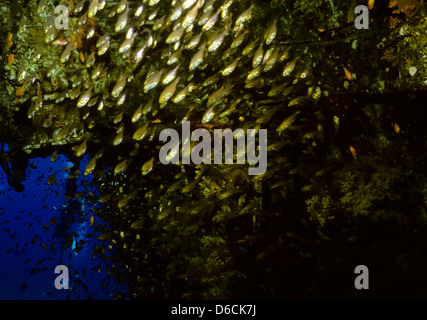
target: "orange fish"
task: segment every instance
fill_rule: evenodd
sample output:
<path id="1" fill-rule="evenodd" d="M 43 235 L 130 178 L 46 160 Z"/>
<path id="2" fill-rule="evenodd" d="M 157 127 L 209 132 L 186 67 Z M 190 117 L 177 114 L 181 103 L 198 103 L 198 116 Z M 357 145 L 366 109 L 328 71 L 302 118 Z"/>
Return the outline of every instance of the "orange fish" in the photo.
<path id="1" fill-rule="evenodd" d="M 156 119 L 151 122 L 153 123 L 159 123 L 163 122 L 159 119 Z"/>
<path id="2" fill-rule="evenodd" d="M 368 5 L 367 5 L 369 10 L 372 10 L 374 6 L 375 0 L 368 0 Z"/>
<path id="3" fill-rule="evenodd" d="M 82 52 L 80 52 L 80 59 L 83 64 L 85 62 L 85 58 Z"/>
<path id="4" fill-rule="evenodd" d="M 65 171 L 73 168 L 73 166 L 71 166 L 64 168 L 60 169 L 60 170 Z"/>
<path id="5" fill-rule="evenodd" d="M 351 81 L 352 80 L 352 76 L 350 72 L 344 67 L 344 71 L 347 78 L 347 79 Z"/>
<path id="6" fill-rule="evenodd" d="M 14 54 L 10 54 L 8 58 L 8 65 L 11 66 L 14 60 Z"/>
<path id="7" fill-rule="evenodd" d="M 394 130 L 397 134 L 398 133 L 400 132 L 400 128 L 397 123 L 395 123 L 393 124 Z"/>
<path id="8" fill-rule="evenodd" d="M 356 158 L 357 160 L 357 156 L 355 148 L 352 146 L 350 146 L 349 149 L 351 153 L 355 160 Z"/>
<path id="9" fill-rule="evenodd" d="M 90 225 L 93 226 L 94 222 L 94 218 L 92 215 L 90 218 Z"/>
<path id="10" fill-rule="evenodd" d="M 23 86 L 17 90 L 15 94 L 17 96 L 21 96 L 25 91 L 25 86 Z"/>
<path id="11" fill-rule="evenodd" d="M 7 49 L 9 49 L 12 45 L 13 43 L 12 38 L 13 34 L 11 33 L 9 33 L 7 37 Z"/>

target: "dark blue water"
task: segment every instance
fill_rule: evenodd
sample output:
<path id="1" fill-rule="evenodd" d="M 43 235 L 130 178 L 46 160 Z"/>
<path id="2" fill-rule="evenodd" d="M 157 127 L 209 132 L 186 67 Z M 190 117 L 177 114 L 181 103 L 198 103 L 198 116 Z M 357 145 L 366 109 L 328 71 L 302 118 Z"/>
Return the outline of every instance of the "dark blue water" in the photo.
<path id="1" fill-rule="evenodd" d="M 92 256 L 94 245 L 104 246 L 106 245 L 92 236 L 98 234 L 94 228 L 97 224 L 105 224 L 94 214 L 94 210 L 103 210 L 95 201 L 86 201 L 84 196 L 68 199 L 64 197 L 66 193 L 65 187 L 70 170 L 60 170 L 74 165 L 64 156 L 58 154 L 58 161 L 51 163 L 50 157 L 43 159 L 31 159 L 26 174 L 26 179 L 23 183 L 25 191 L 17 192 L 8 185 L 5 173 L 0 168 L 0 299 L 112 299 L 111 295 L 126 291 L 124 286 L 117 283 L 107 273 L 112 266 L 98 256 Z M 67 266 L 69 271 L 69 289 L 56 289 L 54 283 L 59 274 L 55 274 L 55 268 L 61 264 Z M 85 191 L 86 196 L 90 191 L 96 199 L 97 191 L 91 187 L 91 175 L 84 177 L 81 173 L 75 183 L 76 193 Z M 47 178 L 55 172 L 57 183 L 47 184 Z M 84 172 L 88 159 L 84 157 L 80 163 L 80 172 Z M 73 244 L 65 243 L 72 236 Z M 93 226 L 90 221 L 92 215 L 94 220 Z M 73 219 L 68 218 L 74 214 Z"/>

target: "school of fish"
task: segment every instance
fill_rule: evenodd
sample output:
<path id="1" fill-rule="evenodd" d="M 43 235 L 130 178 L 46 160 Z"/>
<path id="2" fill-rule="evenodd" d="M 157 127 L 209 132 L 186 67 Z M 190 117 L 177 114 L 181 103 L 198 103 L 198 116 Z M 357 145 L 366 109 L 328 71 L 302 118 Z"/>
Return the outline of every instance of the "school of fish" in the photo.
<path id="1" fill-rule="evenodd" d="M 279 139 L 301 120 L 301 107 L 319 99 L 323 92 L 312 83 L 310 70 L 299 51 L 286 44 L 286 37 L 281 34 L 281 22 L 279 17 L 267 17 L 255 1 L 219 0 L 123 0 L 111 2 L 104 0 L 58 1 L 69 8 L 67 29 L 56 29 L 53 2 L 45 0 L 31 0 L 21 20 L 15 42 L 26 42 L 27 52 L 14 52 L 8 61 L 9 79 L 14 79 L 16 107 L 28 109 L 27 116 L 38 129 L 25 148 L 27 153 L 44 144 L 56 147 L 68 145 L 78 159 L 89 153 L 90 159 L 83 173 L 76 172 L 69 176 L 93 174 L 97 183 L 112 175 L 114 181 L 98 199 L 100 204 L 113 203 L 123 213 L 131 200 L 141 196 L 150 200 L 157 191 L 143 186 L 148 176 L 155 175 L 155 167 L 160 165 L 154 145 L 160 146 L 158 133 L 168 126 L 179 127 L 184 120 L 191 120 L 192 126 L 210 129 L 216 127 L 269 129 L 269 150 L 278 150 L 284 146 Z M 129 214 L 126 219 L 133 238 L 126 243 L 124 231 L 103 233 L 99 240 L 108 240 L 126 252 L 128 247 L 134 248 L 140 237 L 139 230 L 143 220 Z M 178 182 L 166 186 L 166 193 L 171 193 L 181 186 L 184 194 L 189 194 L 199 181 L 192 181 L 184 174 L 177 174 Z M 322 134 L 322 127 L 303 136 L 309 142 Z M 159 207 L 159 220 L 166 216 L 168 211 L 163 207 Z M 254 200 L 241 213 L 249 211 L 256 205 Z M 51 157 L 51 161 L 56 161 L 56 151 Z M 47 183 L 52 184 L 55 180 L 53 175 Z M 192 208 L 192 214 L 201 209 Z"/>

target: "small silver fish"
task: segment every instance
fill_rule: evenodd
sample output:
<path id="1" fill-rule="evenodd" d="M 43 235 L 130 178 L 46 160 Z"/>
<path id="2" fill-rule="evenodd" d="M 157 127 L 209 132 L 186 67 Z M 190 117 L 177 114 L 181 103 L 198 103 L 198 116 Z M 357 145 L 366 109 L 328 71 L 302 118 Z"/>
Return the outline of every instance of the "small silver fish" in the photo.
<path id="1" fill-rule="evenodd" d="M 181 24 L 182 28 L 185 29 L 186 29 L 194 22 L 197 15 L 201 0 L 198 0 L 197 4 L 186 14 Z M 184 9 L 184 5 L 183 3 L 183 7 Z"/>
<path id="2" fill-rule="evenodd" d="M 116 14 L 119 14 L 125 10 L 126 7 L 127 9 L 127 0 L 121 0 L 117 6 L 116 12 L 118 13 Z"/>
<path id="3" fill-rule="evenodd" d="M 254 40 L 243 48 L 242 53 L 243 56 L 248 54 L 253 51 L 256 45 L 256 40 Z"/>
<path id="4" fill-rule="evenodd" d="M 116 124 L 120 123 L 122 121 L 124 112 L 123 111 L 118 114 L 116 116 L 113 120 L 113 123 Z"/>
<path id="5" fill-rule="evenodd" d="M 46 0 L 40 0 L 38 5 L 37 8 L 37 12 L 38 14 L 43 13 L 44 13 L 44 12 L 46 9 Z"/>
<path id="6" fill-rule="evenodd" d="M 126 37 L 124 38 L 129 39 L 133 37 L 137 35 L 135 34 L 134 33 L 134 29 L 131 25 L 131 27 L 129 27 L 126 33 Z"/>
<path id="7" fill-rule="evenodd" d="M 221 59 L 223 60 L 227 60 L 230 56 L 232 54 L 232 50 L 234 49 L 231 48 L 229 48 L 223 52 L 222 55 Z"/>
<path id="8" fill-rule="evenodd" d="M 61 55 L 60 60 L 61 63 L 65 63 L 69 58 L 72 50 L 75 46 L 75 40 L 74 40 L 70 42 L 66 45 L 66 46 Z"/>
<path id="9" fill-rule="evenodd" d="M 117 135 L 114 139 L 113 142 L 113 146 L 116 146 L 120 144 L 123 140 L 123 132 L 122 132 L 118 134 Z"/>
<path id="10" fill-rule="evenodd" d="M 23 84 L 24 87 L 27 88 L 34 83 L 37 78 L 37 72 L 35 71 L 33 72 L 28 76 L 24 79 Z"/>
<path id="11" fill-rule="evenodd" d="M 47 31 L 46 33 L 46 37 L 45 39 L 46 43 L 48 43 L 54 40 L 56 37 L 57 30 L 56 29 L 53 24 Z"/>
<path id="12" fill-rule="evenodd" d="M 263 47 L 263 43 L 262 42 L 256 51 L 254 55 L 252 63 L 252 67 L 254 68 L 258 67 L 261 63 L 264 53 Z"/>
<path id="13" fill-rule="evenodd" d="M 190 50 L 194 49 L 199 43 L 201 39 L 202 33 L 201 31 L 199 34 L 194 36 L 185 47 L 185 49 Z"/>
<path id="14" fill-rule="evenodd" d="M 149 6 L 154 6 L 159 3 L 160 0 L 149 0 Z"/>
<path id="15" fill-rule="evenodd" d="M 92 38 L 95 33 L 95 27 L 93 24 L 87 32 L 86 39 L 88 39 Z"/>
<path id="16" fill-rule="evenodd" d="M 100 48 L 105 42 L 110 40 L 111 38 L 110 34 L 108 33 L 105 34 L 99 38 L 96 44 L 96 48 Z"/>
<path id="17" fill-rule="evenodd" d="M 215 24 L 217 22 L 220 11 L 220 9 L 218 9 L 216 13 L 203 25 L 202 30 L 204 32 L 205 32 L 211 29 Z"/>
<path id="18" fill-rule="evenodd" d="M 117 82 L 112 91 L 112 96 L 115 98 L 117 98 L 124 88 L 126 84 L 127 78 L 127 76 L 126 75 L 122 73 L 119 77 L 119 78 Z"/>
<path id="19" fill-rule="evenodd" d="M 206 79 L 203 83 L 203 87 L 206 87 L 214 84 L 219 81 L 219 76 L 216 74 L 215 74 L 211 76 Z"/>
<path id="20" fill-rule="evenodd" d="M 146 93 L 150 90 L 157 86 L 157 85 L 160 81 L 160 80 L 163 70 L 161 70 L 148 77 L 147 77 L 144 83 L 144 92 Z"/>
<path id="21" fill-rule="evenodd" d="M 153 47 L 153 49 L 155 45 L 155 41 L 151 32 L 149 32 L 146 43 L 147 47 Z"/>
<path id="22" fill-rule="evenodd" d="M 192 58 L 190 62 L 189 69 L 191 71 L 195 70 L 203 61 L 204 56 L 204 52 L 206 45 L 205 43 L 204 43 L 199 50 Z"/>
<path id="23" fill-rule="evenodd" d="M 213 119 L 213 118 L 216 114 L 218 110 L 218 105 L 213 105 L 205 112 L 202 118 L 202 123 L 207 123 L 211 120 Z"/>
<path id="24" fill-rule="evenodd" d="M 189 8 L 195 4 L 197 0 L 184 0 L 184 2 L 182 4 L 182 9 L 185 10 Z"/>
<path id="25" fill-rule="evenodd" d="M 98 11 L 102 10 L 105 6 L 106 2 L 106 0 L 98 0 Z"/>
<path id="26" fill-rule="evenodd" d="M 90 174 L 94 169 L 96 165 L 97 158 L 95 157 L 91 159 L 88 163 L 86 167 L 84 172 L 84 176 L 86 176 Z"/>
<path id="27" fill-rule="evenodd" d="M 76 156 L 79 157 L 83 155 L 86 151 L 87 147 L 87 140 L 84 140 L 81 145 L 79 145 L 76 151 Z"/>
<path id="28" fill-rule="evenodd" d="M 272 69 L 274 66 L 278 58 L 278 49 L 277 51 L 276 49 L 267 61 L 264 67 L 263 72 L 266 72 Z"/>
<path id="29" fill-rule="evenodd" d="M 290 47 L 289 47 L 285 49 L 280 55 L 278 59 L 281 63 L 282 62 L 286 60 L 289 59 L 290 51 Z"/>
<path id="30" fill-rule="evenodd" d="M 186 96 L 189 90 L 192 85 L 192 83 L 189 84 L 179 92 L 176 95 L 172 101 L 174 103 L 178 103 L 182 101 Z"/>
<path id="31" fill-rule="evenodd" d="M 83 79 L 83 76 L 81 75 L 75 80 L 74 80 L 72 84 L 72 88 L 74 88 L 78 87 L 81 83 Z"/>
<path id="32" fill-rule="evenodd" d="M 258 66 L 249 72 L 248 77 L 247 75 L 246 81 L 249 81 L 254 79 L 260 75 L 262 69 L 262 65 L 260 65 Z"/>
<path id="33" fill-rule="evenodd" d="M 207 102 L 207 106 L 209 107 L 213 105 L 216 105 L 219 101 L 225 94 L 225 90 L 224 85 L 210 95 Z"/>
<path id="34" fill-rule="evenodd" d="M 83 8 L 86 1 L 87 0 L 84 0 L 80 1 L 76 6 L 75 4 L 74 12 L 77 13 L 81 12 Z"/>
<path id="35" fill-rule="evenodd" d="M 142 13 L 144 9 L 144 5 L 142 4 L 138 6 L 134 14 L 135 17 L 139 17 Z"/>
<path id="36" fill-rule="evenodd" d="M 152 99 L 150 99 L 148 103 L 147 101 L 147 104 L 143 107 L 142 112 L 142 114 L 146 115 L 148 113 L 152 110 L 152 104 L 154 100 Z"/>
<path id="37" fill-rule="evenodd" d="M 34 112 L 36 112 L 42 108 L 43 102 L 42 95 L 39 95 L 39 97 L 38 95 L 35 103 L 34 106 Z"/>
<path id="38" fill-rule="evenodd" d="M 282 73 L 282 76 L 289 76 L 295 68 L 298 57 L 296 57 L 290 62 L 286 65 Z"/>
<path id="39" fill-rule="evenodd" d="M 33 62 L 36 62 L 41 58 L 42 52 L 41 46 L 38 46 L 36 50 L 33 52 L 32 59 Z"/>
<path id="40" fill-rule="evenodd" d="M 116 131 L 116 134 L 121 134 L 119 133 L 125 132 L 125 126 L 124 122 L 123 122 L 119 124 L 119 126 Z"/>
<path id="41" fill-rule="evenodd" d="M 255 88 L 255 87 L 259 89 L 263 87 L 264 83 L 264 80 L 259 78 L 258 79 L 247 81 L 246 80 L 245 87 L 245 88 L 249 89 L 251 88 Z"/>
<path id="42" fill-rule="evenodd" d="M 98 96 L 97 98 L 96 96 L 92 98 L 88 101 L 87 106 L 90 107 L 94 106 L 97 102 L 98 100 Z"/>
<path id="43" fill-rule="evenodd" d="M 20 20 L 19 27 L 18 31 L 19 33 L 20 34 L 24 33 L 26 29 L 26 19 L 24 14 L 22 14 L 22 16 Z"/>
<path id="44" fill-rule="evenodd" d="M 70 99 L 73 100 L 77 98 L 80 94 L 81 89 L 81 85 L 80 84 L 77 88 L 70 92 Z"/>
<path id="45" fill-rule="evenodd" d="M 180 65 L 177 65 L 175 68 L 168 73 L 166 75 L 163 79 L 162 82 L 163 85 L 167 85 L 168 84 L 172 81 L 174 80 L 177 75 L 178 67 L 179 69 Z"/>
<path id="46" fill-rule="evenodd" d="M 276 130 L 277 132 L 281 132 L 286 129 L 290 127 L 294 122 L 297 116 L 297 115 L 302 111 L 298 110 L 296 112 L 286 118 L 285 119 L 279 126 Z"/>
<path id="47" fill-rule="evenodd" d="M 131 120 L 133 124 L 134 123 L 136 122 L 141 118 L 142 114 L 142 109 L 143 105 L 141 104 L 135 111 L 133 115 Z"/>
<path id="48" fill-rule="evenodd" d="M 150 21 L 154 19 L 156 17 L 159 10 L 159 6 L 157 9 L 149 14 L 147 19 Z"/>
<path id="49" fill-rule="evenodd" d="M 134 62 L 132 63 L 139 63 L 144 57 L 147 46 L 146 44 L 144 45 L 136 51 L 132 61 Z"/>
<path id="50" fill-rule="evenodd" d="M 173 82 L 166 87 L 160 95 L 159 99 L 159 103 L 162 104 L 163 104 L 169 100 L 172 97 L 176 90 L 176 87 L 180 79 L 180 77 L 177 77 Z"/>
<path id="51" fill-rule="evenodd" d="M 88 12 L 87 11 L 78 19 L 77 24 L 80 25 L 84 25 L 86 23 L 88 15 Z"/>
<path id="52" fill-rule="evenodd" d="M 212 16 L 208 13 L 203 13 L 203 14 L 200 18 L 197 23 L 198 26 L 203 26 L 211 17 Z"/>
<path id="53" fill-rule="evenodd" d="M 221 71 L 221 73 L 223 76 L 227 76 L 233 72 L 237 66 L 238 60 L 239 62 L 240 57 L 238 57 L 229 65 Z"/>
<path id="54" fill-rule="evenodd" d="M 169 19 L 170 22 L 174 22 L 176 20 L 181 16 L 182 12 L 182 5 L 180 5 L 173 10 Z"/>
<path id="55" fill-rule="evenodd" d="M 129 50 L 132 46 L 135 38 L 136 38 L 137 34 L 136 32 L 131 38 L 125 39 L 122 43 L 119 48 L 119 52 L 122 53 L 123 53 Z"/>
<path id="56" fill-rule="evenodd" d="M 175 30 L 166 38 L 166 42 L 167 44 L 171 44 L 176 42 L 179 41 L 182 36 L 184 32 L 184 30 L 181 26 Z"/>
<path id="57" fill-rule="evenodd" d="M 213 9 L 214 8 L 214 4 L 215 0 L 209 0 L 206 4 L 203 9 L 203 13 L 210 13 Z"/>
<path id="58" fill-rule="evenodd" d="M 226 30 L 225 30 L 217 36 L 212 42 L 208 48 L 208 52 L 213 52 L 217 50 L 221 45 L 223 42 L 228 31 Z"/>
<path id="59" fill-rule="evenodd" d="M 103 109 L 104 105 L 104 101 L 102 99 L 98 105 L 97 111 L 98 109 L 99 111 Z"/>
<path id="60" fill-rule="evenodd" d="M 162 18 L 157 19 L 153 25 L 152 30 L 155 31 L 159 30 L 164 24 L 165 16 L 160 17 Z"/>
<path id="61" fill-rule="evenodd" d="M 147 123 L 139 128 L 134 132 L 133 139 L 136 140 L 141 140 L 146 136 L 149 122 L 147 122 Z"/>
<path id="62" fill-rule="evenodd" d="M 99 6 L 98 0 L 91 0 L 90 3 L 88 11 L 88 17 L 90 18 L 95 16 L 98 10 L 98 6 Z"/>
<path id="63" fill-rule="evenodd" d="M 18 81 L 21 83 L 24 79 L 27 73 L 26 68 L 26 63 L 24 59 L 21 60 L 20 66 L 18 70 Z"/>
<path id="64" fill-rule="evenodd" d="M 243 31 L 245 32 L 241 32 L 232 42 L 230 47 L 232 48 L 236 48 L 236 47 L 240 46 L 240 45 L 244 40 L 245 37 L 248 32 L 249 31 Z"/>
<path id="65" fill-rule="evenodd" d="M 53 62 L 47 71 L 47 77 L 52 77 L 55 73 L 56 75 L 56 73 L 58 69 L 58 64 L 59 63 L 55 62 L 54 63 Z"/>
<path id="66" fill-rule="evenodd" d="M 238 27 L 245 22 L 250 19 L 252 10 L 254 6 L 254 4 L 250 4 L 252 5 L 246 10 L 240 14 L 236 20 L 235 24 L 235 28 Z"/>
<path id="67" fill-rule="evenodd" d="M 277 85 L 270 89 L 269 93 L 268 91 L 268 96 L 271 97 L 272 97 L 278 94 L 283 91 L 287 84 L 288 83 L 285 83 Z"/>
<path id="68" fill-rule="evenodd" d="M 89 100 L 91 96 L 91 91 L 92 93 L 93 86 L 91 86 L 88 90 L 81 95 L 78 101 L 77 106 L 79 108 L 80 108 L 86 105 Z"/>
<path id="69" fill-rule="evenodd" d="M 29 120 L 30 119 L 33 118 L 35 114 L 34 105 L 35 105 L 34 102 L 32 102 L 28 110 L 27 116 Z"/>
<path id="70" fill-rule="evenodd" d="M 125 100 L 126 96 L 126 93 L 122 93 L 120 97 L 118 98 L 117 102 L 117 106 L 119 106 L 123 104 Z"/>
<path id="71" fill-rule="evenodd" d="M 269 45 L 273 41 L 276 36 L 277 32 L 277 27 L 276 20 L 274 20 L 267 30 L 264 36 L 265 41 L 266 45 Z"/>
<path id="72" fill-rule="evenodd" d="M 98 55 L 103 55 L 108 49 L 110 44 L 110 40 L 109 39 L 104 42 L 103 43 L 99 48 L 98 51 Z"/>
<path id="73" fill-rule="evenodd" d="M 265 53 L 262 59 L 262 64 L 266 64 L 266 63 L 273 54 L 276 50 L 277 51 L 275 47 L 270 47 Z"/>
<path id="74" fill-rule="evenodd" d="M 172 53 L 169 57 L 167 63 L 167 65 L 172 65 L 179 61 L 181 55 L 182 49 L 182 47 L 180 47 L 180 48 Z"/>
<path id="75" fill-rule="evenodd" d="M 96 80 L 99 76 L 101 72 L 101 64 L 98 64 L 92 73 L 91 79 L 94 80 Z"/>
<path id="76" fill-rule="evenodd" d="M 233 2 L 233 0 L 228 0 L 227 2 L 223 4 L 220 8 L 221 8 L 221 17 L 223 20 L 226 19 L 227 16 L 229 16 L 229 9 Z"/>

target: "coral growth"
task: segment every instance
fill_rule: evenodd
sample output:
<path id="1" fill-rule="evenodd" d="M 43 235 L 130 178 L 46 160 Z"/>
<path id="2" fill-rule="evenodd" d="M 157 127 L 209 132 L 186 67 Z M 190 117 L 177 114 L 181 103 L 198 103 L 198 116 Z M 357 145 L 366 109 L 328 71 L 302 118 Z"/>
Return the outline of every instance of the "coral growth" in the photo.
<path id="1" fill-rule="evenodd" d="M 418 11 L 423 4 L 423 0 L 419 1 L 415 0 L 391 0 L 388 8 L 395 8 L 392 12 L 392 16 L 390 18 L 390 26 L 392 29 L 404 21 L 411 19 Z"/>

